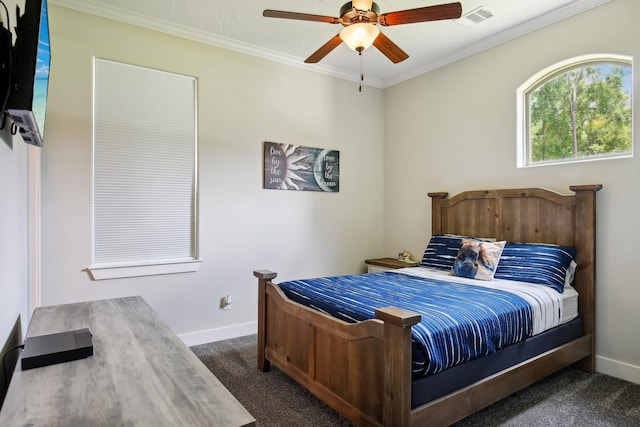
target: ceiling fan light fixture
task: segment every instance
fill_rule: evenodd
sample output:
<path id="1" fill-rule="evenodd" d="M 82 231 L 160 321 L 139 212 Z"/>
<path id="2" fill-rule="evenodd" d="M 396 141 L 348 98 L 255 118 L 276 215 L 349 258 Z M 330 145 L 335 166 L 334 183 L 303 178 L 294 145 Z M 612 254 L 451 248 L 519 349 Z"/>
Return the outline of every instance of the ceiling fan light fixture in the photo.
<path id="1" fill-rule="evenodd" d="M 372 7 L 373 1 L 371 0 L 355 0 L 350 3 L 352 3 L 352 7 L 358 10 L 363 11 L 367 11 L 371 9 Z"/>
<path id="2" fill-rule="evenodd" d="M 355 51 L 360 52 L 370 47 L 378 36 L 380 32 L 379 28 L 375 25 L 370 23 L 357 23 L 345 27 L 340 33 L 340 37 L 348 47 Z"/>

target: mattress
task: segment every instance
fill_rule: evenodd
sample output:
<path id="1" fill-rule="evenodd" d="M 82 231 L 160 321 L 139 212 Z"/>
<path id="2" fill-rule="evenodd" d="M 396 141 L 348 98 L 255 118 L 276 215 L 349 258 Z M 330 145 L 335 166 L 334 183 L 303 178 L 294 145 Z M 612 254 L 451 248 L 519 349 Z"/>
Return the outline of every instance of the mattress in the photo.
<path id="1" fill-rule="evenodd" d="M 553 289 L 542 285 L 511 281 L 500 279 L 494 279 L 491 281 L 483 281 L 454 276 L 445 271 L 422 267 L 412 267 L 390 271 L 397 274 L 405 274 L 428 278 L 440 278 L 444 280 L 476 286 L 483 286 L 498 289 L 504 289 L 508 291 L 513 289 L 520 290 L 524 288 L 530 289 L 531 287 L 537 289 L 544 288 Z M 571 286 L 565 285 L 564 292 L 559 294 L 557 291 L 549 292 L 551 296 L 559 298 L 560 309 L 560 319 L 559 324 L 564 324 L 578 317 L 578 292 Z M 550 329 L 548 326 L 537 332 L 538 333 Z"/>
<path id="2" fill-rule="evenodd" d="M 492 354 L 500 349 L 541 333 L 577 316 L 577 293 L 570 288 L 563 295 L 548 287 L 504 280 L 482 281 L 455 277 L 443 272 L 420 267 L 415 267 L 379 273 L 309 279 L 285 282 L 278 284 L 290 299 L 348 322 L 354 322 L 375 317 L 375 310 L 380 307 L 392 305 L 420 313 L 422 321 L 412 327 L 413 350 L 412 367 L 414 378 L 439 373 L 451 367 Z"/>

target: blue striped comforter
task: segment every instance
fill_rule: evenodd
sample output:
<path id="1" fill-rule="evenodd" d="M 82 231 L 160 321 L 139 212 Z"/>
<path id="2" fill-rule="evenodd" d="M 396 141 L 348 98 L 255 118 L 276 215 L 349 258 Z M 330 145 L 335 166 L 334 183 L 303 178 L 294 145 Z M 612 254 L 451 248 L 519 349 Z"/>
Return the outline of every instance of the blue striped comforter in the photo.
<path id="1" fill-rule="evenodd" d="M 539 319 L 541 308 L 536 306 L 540 296 L 531 297 L 528 292 L 520 295 L 496 288 L 491 282 L 477 283 L 481 286 L 447 280 L 447 276 L 435 277 L 422 277 L 414 275 L 413 269 L 404 269 L 413 271 L 409 274 L 399 274 L 402 270 L 378 273 L 296 280 L 284 282 L 279 285 L 290 299 L 349 322 L 374 318 L 375 309 L 391 305 L 397 306 L 421 314 L 423 320 L 412 327 L 413 347 L 413 377 L 435 374 L 455 365 L 487 355 L 539 332 Z M 552 327 L 559 323 L 558 313 L 552 313 L 551 320 L 544 328 Z"/>

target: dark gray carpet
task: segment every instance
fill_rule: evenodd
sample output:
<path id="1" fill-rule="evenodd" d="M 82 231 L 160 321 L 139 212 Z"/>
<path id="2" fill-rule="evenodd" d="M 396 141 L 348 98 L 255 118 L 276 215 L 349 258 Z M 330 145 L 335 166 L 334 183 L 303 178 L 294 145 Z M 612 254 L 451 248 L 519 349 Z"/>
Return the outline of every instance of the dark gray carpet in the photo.
<path id="1" fill-rule="evenodd" d="M 640 385 L 635 384 L 600 374 L 591 375 L 569 368 L 561 371 L 457 423 L 455 427 L 524 426 L 577 426 L 640 427 Z M 307 426 L 350 426 L 349 422 L 323 403 L 276 368 L 265 374 L 257 370 L 256 351 L 256 335 L 190 347 L 194 352 L 257 420 L 258 426 L 300 427 Z"/>

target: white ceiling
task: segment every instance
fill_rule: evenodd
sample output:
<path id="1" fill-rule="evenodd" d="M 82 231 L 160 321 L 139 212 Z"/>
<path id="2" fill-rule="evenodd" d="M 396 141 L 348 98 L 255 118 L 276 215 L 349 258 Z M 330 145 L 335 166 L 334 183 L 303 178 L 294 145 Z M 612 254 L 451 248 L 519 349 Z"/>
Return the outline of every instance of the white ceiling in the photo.
<path id="1" fill-rule="evenodd" d="M 344 0 L 86 0 L 49 0 L 50 3 L 215 45 L 221 47 L 355 81 L 359 79 L 360 62 L 357 54 L 342 43 L 318 64 L 304 64 L 303 60 L 340 31 L 341 26 L 315 22 L 268 18 L 261 16 L 264 8 L 337 17 Z M 364 52 L 365 84 L 376 87 L 385 88 L 488 48 L 595 7 L 611 0 L 461 0 L 463 11 L 462 19 L 382 27 L 381 31 L 411 56 L 400 64 L 394 64 L 373 47 Z M 447 3 L 453 0 L 377 0 L 382 13 Z M 473 26 L 464 25 L 464 15 L 480 7 L 494 15 L 489 19 Z"/>

